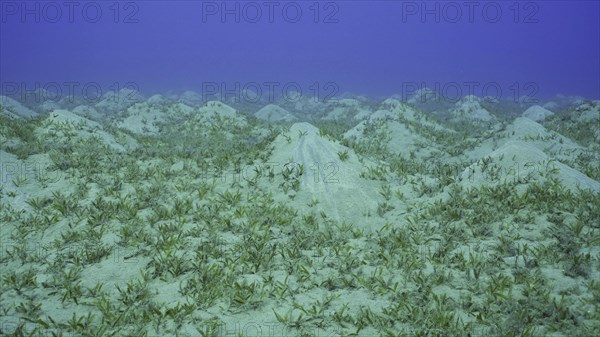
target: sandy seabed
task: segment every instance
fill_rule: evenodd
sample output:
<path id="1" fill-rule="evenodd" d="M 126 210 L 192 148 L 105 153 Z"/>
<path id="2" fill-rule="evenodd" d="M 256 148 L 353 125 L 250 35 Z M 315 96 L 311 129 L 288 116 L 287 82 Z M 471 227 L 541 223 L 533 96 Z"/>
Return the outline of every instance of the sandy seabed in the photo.
<path id="1" fill-rule="evenodd" d="M 467 97 L 446 110 L 433 112 L 391 98 L 379 103 L 353 98 L 321 102 L 305 112 L 272 103 L 251 111 L 214 101 L 196 106 L 154 98 L 123 105 L 77 106 L 39 115 L 35 108 L 4 97 L 1 114 L 0 267 L 0 336 L 593 336 L 600 328 L 600 101 L 582 101 L 551 111 L 539 106 L 525 107 L 511 115 L 477 97 Z"/>

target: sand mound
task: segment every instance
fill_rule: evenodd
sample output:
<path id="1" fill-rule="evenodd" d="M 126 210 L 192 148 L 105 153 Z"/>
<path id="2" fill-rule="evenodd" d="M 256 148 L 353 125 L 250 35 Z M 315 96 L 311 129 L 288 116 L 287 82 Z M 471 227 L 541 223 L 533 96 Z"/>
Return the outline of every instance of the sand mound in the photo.
<path id="1" fill-rule="evenodd" d="M 216 135 L 225 137 L 227 139 L 233 139 L 249 124 L 245 116 L 237 112 L 233 107 L 218 101 L 209 101 L 203 107 L 194 109 L 183 114 L 179 111 L 172 111 L 168 112 L 172 122 L 175 123 L 175 130 L 182 129 L 197 135 L 203 135 L 209 137 Z M 261 136 L 262 132 L 249 135 L 250 142 L 258 141 Z"/>
<path id="2" fill-rule="evenodd" d="M 361 121 L 369 118 L 373 112 L 369 110 L 362 110 L 353 116 L 353 119 L 357 121 Z"/>
<path id="3" fill-rule="evenodd" d="M 179 96 L 179 102 L 193 107 L 200 106 L 203 104 L 203 99 L 201 95 L 195 92 L 189 90 L 184 92 Z"/>
<path id="4" fill-rule="evenodd" d="M 225 124 L 236 127 L 239 127 L 247 125 L 247 121 L 245 117 L 238 113 L 236 109 L 219 101 L 209 101 L 202 107 L 198 111 L 196 115 L 201 123 L 204 124 L 219 126 L 225 126 Z"/>
<path id="5" fill-rule="evenodd" d="M 384 144 L 390 153 L 400 154 L 404 156 L 409 156 L 412 151 L 418 151 L 420 147 L 418 144 L 426 144 L 427 140 L 423 137 L 413 132 L 404 124 L 400 122 L 392 120 L 385 121 L 372 118 L 359 124 L 345 133 L 344 137 L 354 142 L 358 142 L 365 141 L 375 135 L 375 140 Z"/>
<path id="6" fill-rule="evenodd" d="M 431 101 L 439 101 L 441 98 L 438 93 L 433 90 L 429 88 L 424 88 L 416 90 L 409 98 L 408 97 L 407 103 L 412 104 L 416 104 L 425 103 Z"/>
<path id="7" fill-rule="evenodd" d="M 40 104 L 36 109 L 36 110 L 42 113 L 48 113 L 55 110 L 62 109 L 63 107 L 55 101 L 48 100 Z"/>
<path id="8" fill-rule="evenodd" d="M 580 105 L 575 109 L 576 117 L 575 117 L 578 122 L 596 122 L 596 123 L 600 122 L 600 100 L 594 100 L 596 101 L 587 102 Z M 596 125 L 600 127 L 597 123 Z"/>
<path id="9" fill-rule="evenodd" d="M 237 111 L 232 107 L 228 105 L 218 101 L 208 101 L 204 106 L 199 109 L 199 113 L 207 119 L 211 119 L 217 117 L 226 117 L 233 118 L 237 117 Z"/>
<path id="10" fill-rule="evenodd" d="M 542 107 L 548 110 L 552 110 L 560 108 L 559 107 L 559 106 L 556 102 L 552 101 L 548 101 L 550 102 L 546 102 Z"/>
<path id="11" fill-rule="evenodd" d="M 47 117 L 40 128 L 36 129 L 36 134 L 39 139 L 46 140 L 61 144 L 64 143 L 73 143 L 85 139 L 95 138 L 110 147 L 119 151 L 123 151 L 136 146 L 135 140 L 125 136 L 121 141 L 117 141 L 115 137 L 103 130 L 102 126 L 98 123 L 77 115 L 67 110 L 56 110 L 51 113 Z"/>
<path id="12" fill-rule="evenodd" d="M 370 117 L 371 120 L 381 119 L 386 120 L 392 119 L 393 120 L 415 122 L 421 125 L 441 131 L 451 131 L 430 119 L 429 116 L 418 109 L 393 98 L 388 98 L 380 104 L 380 109 L 373 113 Z"/>
<path id="13" fill-rule="evenodd" d="M 38 113 L 33 111 L 30 109 L 24 106 L 19 102 L 9 97 L 5 96 L 0 96 L 0 103 L 2 114 L 11 118 L 27 118 L 34 117 L 38 115 Z"/>
<path id="14" fill-rule="evenodd" d="M 370 119 L 371 121 L 380 120 L 397 120 L 400 118 L 405 118 L 403 119 L 414 121 L 415 119 L 416 113 L 413 109 L 407 108 L 405 106 L 401 106 L 388 110 L 386 109 L 382 110 L 378 110 L 371 114 Z"/>
<path id="15" fill-rule="evenodd" d="M 157 134 L 161 129 L 161 124 L 167 122 L 173 118 L 182 117 L 191 115 L 194 110 L 193 108 L 181 103 L 177 103 L 169 106 L 160 107 L 146 103 L 138 103 L 127 109 L 127 116 L 124 120 L 117 124 L 118 127 L 126 129 L 138 134 Z"/>
<path id="16" fill-rule="evenodd" d="M 545 179 L 554 175 L 568 188 L 575 192 L 578 188 L 589 189 L 596 192 L 600 192 L 600 183 L 588 177 L 584 174 L 566 165 L 555 160 L 536 147 L 531 144 L 520 141 L 508 141 L 507 143 L 462 171 L 460 178 L 464 186 L 477 186 L 489 184 L 498 184 L 506 182 L 511 182 L 525 184 Z"/>
<path id="17" fill-rule="evenodd" d="M 145 102 L 151 105 L 159 105 L 168 103 L 169 101 L 167 98 L 162 95 L 158 94 L 154 94 L 156 95 L 153 95 Z"/>
<path id="18" fill-rule="evenodd" d="M 307 204 L 316 199 L 319 203 L 314 207 L 319 211 L 325 212 L 328 216 L 339 220 L 343 219 L 352 221 L 359 225 L 363 224 L 361 220 L 365 218 L 369 212 L 373 213 L 377 206 L 378 195 L 376 183 L 360 178 L 360 173 L 364 169 L 353 151 L 339 144 L 319 136 L 319 129 L 308 123 L 295 123 L 286 135 L 279 135 L 273 143 L 274 150 L 269 162 L 279 165 L 280 172 L 284 171 L 286 167 L 297 167 L 301 164 L 304 168 L 302 175 L 296 177 L 300 182 L 300 188 L 293 202 L 303 209 L 310 210 Z M 347 153 L 348 157 L 341 161 L 340 153 Z"/>
<path id="19" fill-rule="evenodd" d="M 102 116 L 95 108 L 87 105 L 80 105 L 76 107 L 71 111 L 74 113 L 85 118 L 92 119 L 100 119 Z"/>
<path id="20" fill-rule="evenodd" d="M 585 103 L 579 106 L 575 110 L 577 123 L 576 127 L 590 130 L 593 136 L 597 146 L 600 141 L 600 100 L 596 100 L 594 101 Z"/>
<path id="21" fill-rule="evenodd" d="M 298 119 L 296 117 L 288 111 L 274 104 L 270 104 L 258 110 L 255 114 L 255 118 L 256 117 L 263 120 L 274 122 L 283 121 L 294 121 Z"/>
<path id="22" fill-rule="evenodd" d="M 118 124 L 118 127 L 131 131 L 138 134 L 154 134 L 158 133 L 159 129 L 157 122 L 162 122 L 165 118 L 164 112 L 154 107 L 151 107 L 145 103 L 139 103 L 127 109 L 128 117 Z"/>
<path id="23" fill-rule="evenodd" d="M 379 109 L 382 110 L 392 111 L 399 108 L 401 108 L 406 105 L 405 104 L 399 100 L 395 98 L 388 98 L 381 102 Z"/>
<path id="24" fill-rule="evenodd" d="M 553 135 L 540 124 L 528 118 L 522 117 L 517 117 L 511 124 L 507 126 L 506 130 L 505 135 L 520 138 L 539 138 L 537 137 L 545 138 L 549 137 Z"/>
<path id="25" fill-rule="evenodd" d="M 455 120 L 459 121 L 478 122 L 491 122 L 497 119 L 488 111 L 481 106 L 481 99 L 475 96 L 470 95 L 466 96 L 456 103 L 454 108 L 450 111 L 453 116 Z"/>
<path id="26" fill-rule="evenodd" d="M 278 100 L 277 103 L 280 106 L 288 110 L 305 115 L 315 116 L 319 116 L 328 109 L 327 103 L 322 101 L 318 97 L 304 96 L 300 93 L 292 93 L 287 94 L 288 99 Z"/>
<path id="27" fill-rule="evenodd" d="M 527 143 L 555 159 L 561 160 L 573 160 L 585 150 L 583 148 L 568 138 L 561 135 L 553 131 L 549 131 L 545 127 L 534 121 L 528 118 L 522 117 L 518 117 L 502 131 L 483 141 L 473 150 L 466 153 L 467 158 L 471 160 L 477 160 L 507 143 L 511 141 L 518 141 Z"/>
<path id="28" fill-rule="evenodd" d="M 111 91 L 107 92 L 103 97 L 102 100 L 95 105 L 95 108 L 98 109 L 111 112 L 118 112 L 119 110 L 123 110 L 131 106 L 136 103 L 143 102 L 144 98 L 140 93 L 134 90 L 127 88 L 123 88 L 117 92 Z"/>
<path id="29" fill-rule="evenodd" d="M 327 113 L 325 117 L 322 118 L 325 120 L 331 120 L 344 119 L 352 117 L 356 119 L 365 119 L 361 116 L 367 116 L 372 112 L 360 101 L 355 99 L 343 98 L 345 99 L 334 100 L 327 102 Z M 360 114 L 361 117 L 357 118 L 355 116 Z"/>
<path id="30" fill-rule="evenodd" d="M 543 121 L 548 117 L 554 115 L 554 113 L 538 105 L 534 105 L 526 110 L 523 114 L 523 117 L 525 117 L 537 122 Z"/>
<path id="31" fill-rule="evenodd" d="M 563 156 L 568 156 L 571 154 L 577 154 L 582 151 L 582 147 L 577 144 L 568 138 L 561 135 L 553 131 L 548 130 L 538 123 L 527 118 L 519 117 L 514 120 L 506 129 L 506 131 L 500 136 L 504 136 L 508 140 L 521 140 L 529 143 L 541 150 L 550 155 Z"/>
<path id="32" fill-rule="evenodd" d="M 600 99 L 593 101 L 587 101 L 575 107 L 570 107 L 566 113 L 562 113 L 551 118 L 544 124 L 547 128 L 567 137 L 572 140 L 598 154 L 600 149 Z"/>
<path id="33" fill-rule="evenodd" d="M 407 156 L 413 153 L 419 156 L 428 156 L 438 151 L 437 146 L 418 131 L 433 130 L 440 132 L 450 132 L 442 126 L 428 119 L 426 115 L 419 111 L 395 99 L 388 99 L 381 104 L 381 109 L 374 112 L 365 120 L 361 122 L 356 126 L 345 133 L 343 137 L 352 142 L 376 142 L 384 146 L 391 153 Z"/>

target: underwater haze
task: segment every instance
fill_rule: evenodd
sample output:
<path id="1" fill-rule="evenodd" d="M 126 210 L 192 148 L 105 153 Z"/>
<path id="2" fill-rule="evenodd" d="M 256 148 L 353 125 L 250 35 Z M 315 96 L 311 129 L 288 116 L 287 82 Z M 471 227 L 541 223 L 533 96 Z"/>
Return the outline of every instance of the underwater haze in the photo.
<path id="1" fill-rule="evenodd" d="M 597 336 L 600 329 L 600 1 L 20 1 L 0 0 L 0 336 L 164 337 L 279 337 L 520 336 L 524 337 Z"/>
<path id="2" fill-rule="evenodd" d="M 525 95 L 546 98 L 559 94 L 581 96 L 596 100 L 600 94 L 599 1 L 490 1 L 486 2 L 440 1 L 308 1 L 290 2 L 196 1 L 82 2 L 2 1 L 1 66 L 2 81 L 21 84 L 28 89 L 55 81 L 66 91 L 64 82 L 78 82 L 82 88 L 88 82 L 102 83 L 103 87 L 113 84 L 135 83 L 142 92 L 149 94 L 171 90 L 200 90 L 209 83 L 225 83 L 227 89 L 253 82 L 302 83 L 303 92 L 310 92 L 309 84 L 332 82 L 343 92 L 383 97 L 398 93 L 403 89 L 410 93 L 413 87 L 437 87 L 452 94 L 494 95 L 506 98 Z M 4 85 L 3 92 L 14 90 L 11 85 Z"/>

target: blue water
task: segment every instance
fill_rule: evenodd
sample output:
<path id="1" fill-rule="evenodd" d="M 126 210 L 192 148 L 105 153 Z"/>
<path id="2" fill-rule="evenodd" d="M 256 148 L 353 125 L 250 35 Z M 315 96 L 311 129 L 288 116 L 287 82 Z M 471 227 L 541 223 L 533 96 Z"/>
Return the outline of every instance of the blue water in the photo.
<path id="1" fill-rule="evenodd" d="M 452 96 L 492 96 L 508 99 L 523 96 L 533 96 L 543 99 L 559 94 L 582 96 L 591 100 L 600 98 L 600 6 L 598 1 L 499 1 L 477 2 L 449 1 L 311 1 L 280 2 L 204 1 L 109 1 L 79 2 L 1 1 L 0 72 L 3 95 L 15 95 L 41 87 L 65 95 L 71 90 L 80 95 L 88 94 L 90 84 L 98 87 L 104 92 L 130 86 L 146 94 L 189 89 L 198 92 L 210 91 L 217 83 L 220 94 L 259 86 L 266 96 L 271 87 L 279 95 L 291 86 L 305 93 L 327 98 L 331 95 L 347 92 L 378 97 L 388 97 L 393 94 L 408 95 L 417 88 L 429 87 Z"/>

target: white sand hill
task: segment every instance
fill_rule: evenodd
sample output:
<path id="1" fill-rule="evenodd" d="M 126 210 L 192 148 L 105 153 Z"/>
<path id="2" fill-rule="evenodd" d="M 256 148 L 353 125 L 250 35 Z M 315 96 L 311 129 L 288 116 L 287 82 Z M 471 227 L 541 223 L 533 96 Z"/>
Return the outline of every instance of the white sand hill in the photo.
<path id="1" fill-rule="evenodd" d="M 553 131 L 548 130 L 538 123 L 528 118 L 522 117 L 518 117 L 502 131 L 494 134 L 493 137 L 483 140 L 472 150 L 466 152 L 466 158 L 469 160 L 477 160 L 500 147 L 510 141 L 521 141 L 529 144 L 537 148 L 555 159 L 567 159 L 574 160 L 584 149 L 573 141 Z"/>
<path id="2" fill-rule="evenodd" d="M 277 163 L 283 168 L 285 164 L 292 163 L 288 166 L 304 165 L 304 173 L 300 176 L 301 186 L 294 202 L 303 208 L 314 199 L 318 200 L 317 209 L 324 211 L 329 216 L 339 221 L 350 221 L 357 225 L 365 225 L 364 221 L 368 213 L 373 213 L 377 206 L 377 185 L 373 182 L 360 178 L 360 173 L 364 168 L 352 150 L 341 145 L 319 136 L 319 129 L 308 123 L 297 123 L 292 126 L 287 134 L 278 136 L 273 143 L 274 150 L 269 162 Z M 337 153 L 348 152 L 348 158 L 342 161 Z M 290 141 L 285 137 L 290 137 Z"/>
<path id="3" fill-rule="evenodd" d="M 543 104 L 545 105 L 541 106 L 546 109 L 551 111 L 555 109 L 559 108 L 559 104 L 553 101 L 550 101 Z"/>
<path id="4" fill-rule="evenodd" d="M 537 122 L 543 121 L 548 117 L 553 115 L 555 114 L 551 111 L 538 105 L 534 105 L 523 112 L 523 117 L 525 117 Z"/>
<path id="5" fill-rule="evenodd" d="M 95 108 L 103 110 L 114 113 L 119 112 L 119 110 L 123 110 L 136 103 L 143 102 L 145 97 L 141 94 L 135 90 L 127 88 L 123 88 L 117 92 L 111 91 L 104 94 L 102 98 L 99 102 L 95 104 Z"/>
<path id="6" fill-rule="evenodd" d="M 149 99 L 145 102 L 152 105 L 158 105 L 165 104 L 169 102 L 169 99 L 164 96 L 160 94 L 155 94 L 148 98 Z"/>
<path id="7" fill-rule="evenodd" d="M 99 123 L 77 115 L 67 110 L 56 110 L 48 114 L 41 127 L 35 130 L 35 132 L 38 138 L 45 141 L 51 140 L 53 142 L 76 142 L 85 139 L 99 141 L 112 148 L 118 151 L 124 151 L 137 147 L 137 142 L 132 138 L 121 134 L 121 139 L 117 140 L 114 135 L 104 131 L 102 126 Z"/>
<path id="8" fill-rule="evenodd" d="M 234 118 L 238 116 L 236 109 L 228 105 L 218 101 L 209 101 L 202 107 L 199 110 L 200 115 L 207 120 L 222 117 Z"/>
<path id="9" fill-rule="evenodd" d="M 72 112 L 78 115 L 89 119 L 96 120 L 100 119 L 103 115 L 98 112 L 95 108 L 87 105 L 79 105 L 72 110 Z"/>
<path id="10" fill-rule="evenodd" d="M 461 177 L 466 185 L 472 186 L 501 183 L 505 181 L 522 183 L 523 184 L 555 177 L 567 188 L 575 192 L 580 188 L 600 192 L 600 183 L 572 166 L 579 167 L 577 163 L 581 156 L 593 158 L 598 158 L 598 154 L 553 131 L 548 130 L 538 123 L 526 117 L 518 117 L 502 131 L 483 141 L 472 150 L 466 152 L 466 160 L 476 162 L 464 171 Z"/>
<path id="11" fill-rule="evenodd" d="M 242 127 L 247 125 L 247 120 L 245 116 L 241 114 L 234 108 L 219 101 L 209 101 L 202 107 L 197 110 L 192 117 L 195 120 L 199 121 L 199 125 L 205 125 L 212 128 L 227 128 L 227 126 L 238 127 Z"/>
<path id="12" fill-rule="evenodd" d="M 441 98 L 439 94 L 435 91 L 429 88 L 424 88 L 416 90 L 409 98 L 408 97 L 407 103 L 411 104 L 415 104 L 424 103 L 430 101 L 440 100 Z"/>
<path id="13" fill-rule="evenodd" d="M 9 97 L 5 96 L 0 96 L 0 105 L 2 108 L 2 114 L 11 118 L 27 118 L 34 117 L 38 115 L 38 113 L 24 106 L 19 102 Z"/>
<path id="14" fill-rule="evenodd" d="M 400 101 L 394 98 L 388 98 L 382 102 L 378 110 L 369 117 L 373 120 L 391 120 L 405 120 L 411 122 L 415 122 L 425 127 L 431 128 L 438 131 L 447 132 L 452 132 L 452 131 L 444 127 L 431 119 L 427 114 Z"/>
<path id="15" fill-rule="evenodd" d="M 596 127 L 600 128 L 600 100 L 596 100 L 584 103 L 578 106 L 575 110 L 576 120 L 580 122 L 595 122 Z"/>
<path id="16" fill-rule="evenodd" d="M 590 178 L 573 168 L 553 159 L 534 145 L 522 141 L 510 140 L 503 145 L 464 170 L 460 178 L 464 186 L 471 187 L 492 184 L 501 184 L 507 182 L 525 184 L 538 181 L 542 183 L 544 179 L 555 176 L 566 187 L 575 192 L 580 188 L 600 193 L 600 183 Z"/>
<path id="17" fill-rule="evenodd" d="M 475 96 L 470 95 L 463 98 L 455 104 L 455 108 L 451 110 L 451 114 L 453 115 L 455 120 L 459 120 L 473 122 L 492 122 L 496 120 L 496 119 L 491 113 L 480 105 L 481 99 Z"/>
<path id="18" fill-rule="evenodd" d="M 117 126 L 131 131 L 138 134 L 157 134 L 160 129 L 160 124 L 166 122 L 171 118 L 191 115 L 194 109 L 182 103 L 177 103 L 167 106 L 156 106 L 143 102 L 145 103 L 137 103 L 127 109 L 126 113 L 127 117 L 122 121 L 116 124 Z"/>
<path id="19" fill-rule="evenodd" d="M 309 115 L 325 110 L 327 108 L 327 104 L 318 97 L 308 97 L 300 95 L 301 96 L 294 96 L 296 97 L 293 101 L 289 102 L 295 112 L 296 111 Z"/>
<path id="20" fill-rule="evenodd" d="M 322 118 L 325 120 L 333 120 L 350 118 L 351 117 L 357 120 L 363 119 L 371 113 L 372 113 L 364 104 L 364 103 L 356 99 L 346 98 L 338 100 L 331 100 L 327 102 L 327 108 L 328 112 L 325 117 Z"/>
<path id="21" fill-rule="evenodd" d="M 374 132 L 377 137 L 377 142 L 386 147 L 390 153 L 399 154 L 407 156 L 414 152 L 421 156 L 427 156 L 440 150 L 436 144 L 431 142 L 418 132 L 417 128 L 421 127 L 428 130 L 433 130 L 444 133 L 451 133 L 452 131 L 447 129 L 435 122 L 431 120 L 423 113 L 395 99 L 387 99 L 381 104 L 380 109 L 372 113 L 364 120 L 344 134 L 344 138 L 354 142 L 371 141 Z"/>
<path id="22" fill-rule="evenodd" d="M 296 117 L 288 111 L 274 104 L 270 104 L 255 112 L 255 116 L 260 119 L 273 122 L 284 121 L 294 121 L 298 119 Z"/>
<path id="23" fill-rule="evenodd" d="M 195 92 L 187 90 L 179 96 L 179 100 L 180 102 L 190 106 L 198 106 L 202 105 L 203 101 L 203 99 L 201 95 Z"/>
<path id="24" fill-rule="evenodd" d="M 54 101 L 50 100 L 46 100 L 37 107 L 36 110 L 42 113 L 46 113 L 63 108 L 60 104 Z"/>
<path id="25" fill-rule="evenodd" d="M 595 100 L 593 101 L 584 103 L 577 107 L 574 112 L 575 118 L 577 123 L 576 127 L 584 126 L 584 128 L 590 128 L 594 135 L 594 139 L 597 146 L 600 145 L 600 100 Z"/>
<path id="26" fill-rule="evenodd" d="M 570 139 L 556 132 L 547 129 L 540 124 L 526 118 L 520 117 L 514 120 L 506 129 L 504 132 L 498 135 L 506 141 L 510 139 L 515 139 L 524 141 L 531 144 L 549 155 L 559 159 L 566 158 L 573 159 L 585 149 Z"/>

